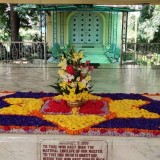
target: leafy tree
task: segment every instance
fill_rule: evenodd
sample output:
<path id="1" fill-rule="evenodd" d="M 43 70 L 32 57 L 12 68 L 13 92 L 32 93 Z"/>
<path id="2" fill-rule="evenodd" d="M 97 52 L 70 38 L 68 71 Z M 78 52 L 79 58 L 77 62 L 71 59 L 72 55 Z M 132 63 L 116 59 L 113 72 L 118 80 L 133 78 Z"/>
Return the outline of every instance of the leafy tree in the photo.
<path id="1" fill-rule="evenodd" d="M 152 18 L 155 7 L 154 5 L 143 5 L 141 11 L 141 15 L 139 19 L 139 22 L 143 22 L 148 19 Z"/>
<path id="2" fill-rule="evenodd" d="M 160 6 L 156 6 L 153 19 L 153 23 L 157 24 L 155 34 L 154 32 L 154 37 L 151 42 L 160 42 Z"/>
<path id="3" fill-rule="evenodd" d="M 154 40 L 155 42 L 157 36 L 160 36 L 159 31 L 160 25 L 159 21 L 160 23 L 160 6 L 144 5 L 142 8 L 141 14 L 139 20 L 138 34 L 138 38 L 139 42 L 150 42 Z"/>
<path id="4" fill-rule="evenodd" d="M 0 29 L 1 31 L 0 35 L 0 39 L 4 40 L 8 40 L 8 38 L 10 34 L 10 29 L 9 25 L 10 27 L 9 16 L 9 12 L 7 4 L 0 4 Z"/>
<path id="5" fill-rule="evenodd" d="M 27 5 L 13 4 L 0 4 L 0 29 L 2 32 L 0 38 L 0 39 L 4 40 L 8 40 L 17 41 L 21 40 L 21 37 L 19 33 L 20 28 L 24 28 L 26 30 L 33 27 L 37 25 L 39 20 L 38 16 L 38 12 L 36 10 L 30 9 L 28 9 L 32 7 L 36 8 L 36 6 L 35 5 L 25 4 Z M 11 39 L 8 38 L 11 37 Z"/>

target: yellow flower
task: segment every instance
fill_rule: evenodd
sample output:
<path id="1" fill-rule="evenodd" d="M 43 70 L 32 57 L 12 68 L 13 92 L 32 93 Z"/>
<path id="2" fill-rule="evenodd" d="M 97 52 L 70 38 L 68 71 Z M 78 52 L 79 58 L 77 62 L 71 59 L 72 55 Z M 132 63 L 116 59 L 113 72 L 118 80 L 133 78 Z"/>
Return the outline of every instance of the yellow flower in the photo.
<path id="1" fill-rule="evenodd" d="M 80 82 L 78 84 L 80 90 L 84 89 L 86 86 L 85 87 L 84 83 Z"/>
<path id="2" fill-rule="evenodd" d="M 80 101 L 82 100 L 82 94 L 80 93 L 78 94 L 77 95 L 77 100 Z"/>
<path id="3" fill-rule="evenodd" d="M 53 99 L 58 100 L 59 100 L 63 99 L 63 95 L 56 95 L 58 96 L 54 96 Z"/>
<path id="4" fill-rule="evenodd" d="M 31 113 L 32 111 L 36 110 L 40 110 L 41 106 L 43 105 L 43 101 L 41 99 L 27 98 L 6 98 L 5 101 L 10 104 L 12 104 L 8 107 L 2 108 L 0 110 L 0 114 L 13 115 L 27 115 Z"/>
<path id="5" fill-rule="evenodd" d="M 70 86 L 73 88 L 75 88 L 77 86 L 77 82 L 73 82 L 69 84 L 71 85 Z"/>
<path id="6" fill-rule="evenodd" d="M 84 55 L 83 57 L 83 52 L 81 50 L 79 53 L 79 58 L 83 59 Z"/>
<path id="7" fill-rule="evenodd" d="M 62 61 L 61 59 L 61 61 L 58 65 L 60 68 L 61 66 L 61 69 L 65 70 L 67 65 L 67 62 L 65 57 Z"/>
<path id="8" fill-rule="evenodd" d="M 79 57 L 78 53 L 73 53 L 73 59 L 71 60 L 76 61 L 80 58 Z"/>
<path id="9" fill-rule="evenodd" d="M 75 90 L 77 89 L 73 88 L 69 90 L 71 92 L 69 94 L 63 93 L 63 95 L 55 96 L 54 99 L 60 100 L 61 99 L 65 99 L 63 100 L 70 101 L 71 102 L 85 100 L 83 101 L 92 100 L 100 100 L 103 99 L 99 96 L 96 96 L 89 93 L 87 92 L 89 91 L 84 91 L 81 93 L 75 94 Z"/>
<path id="10" fill-rule="evenodd" d="M 89 75 L 88 74 L 85 78 L 86 81 L 90 81 L 91 80 L 91 76 Z"/>
<path id="11" fill-rule="evenodd" d="M 159 115 L 155 113 L 152 113 L 148 111 L 143 109 L 142 107 L 142 109 L 139 107 L 147 103 L 146 101 L 140 100 L 131 100 L 125 99 L 123 100 L 114 100 L 109 103 L 109 107 L 111 112 L 115 112 L 116 113 L 118 118 L 142 118 L 140 117 L 149 118 L 159 118 Z"/>
<path id="12" fill-rule="evenodd" d="M 62 60 L 63 62 L 65 58 L 63 54 L 62 56 Z"/>
<path id="13" fill-rule="evenodd" d="M 60 76 L 61 76 L 65 74 L 64 70 L 60 69 L 59 68 L 58 73 Z"/>
<path id="14" fill-rule="evenodd" d="M 70 89 L 71 88 L 68 89 L 71 94 L 74 94 L 76 90 L 76 88 L 72 88 Z"/>
<path id="15" fill-rule="evenodd" d="M 67 86 L 67 82 L 62 82 L 58 85 L 61 85 L 59 86 L 65 89 Z"/>
<path id="16" fill-rule="evenodd" d="M 68 101 L 73 102 L 77 101 L 76 100 L 76 94 L 69 94 L 68 97 Z"/>
<path id="17" fill-rule="evenodd" d="M 106 118 L 100 116 L 94 115 L 84 115 L 82 116 L 77 114 L 74 114 L 70 115 L 44 115 L 44 119 L 53 123 L 55 123 L 64 128 L 65 128 L 66 131 L 79 131 L 79 132 L 83 129 L 91 126 L 97 124 L 106 120 Z"/>

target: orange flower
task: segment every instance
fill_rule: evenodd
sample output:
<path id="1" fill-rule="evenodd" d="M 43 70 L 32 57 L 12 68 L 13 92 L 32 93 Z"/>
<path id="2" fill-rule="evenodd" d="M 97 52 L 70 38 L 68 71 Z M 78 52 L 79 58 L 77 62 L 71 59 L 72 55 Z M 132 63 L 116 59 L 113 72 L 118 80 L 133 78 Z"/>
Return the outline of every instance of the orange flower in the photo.
<path id="1" fill-rule="evenodd" d="M 34 110 L 28 114 L 30 115 L 28 116 L 35 116 L 41 118 L 43 118 L 43 114 L 39 111 L 38 110 Z"/>
<path id="2" fill-rule="evenodd" d="M 115 112 L 113 112 L 108 114 L 104 117 L 108 120 L 110 120 L 116 118 L 117 116 Z"/>
<path id="3" fill-rule="evenodd" d="M 103 96 L 102 100 L 104 100 L 109 103 L 113 100 L 112 99 L 107 97 L 105 99 Z"/>
<path id="4" fill-rule="evenodd" d="M 44 102 L 45 102 L 45 101 L 53 99 L 53 97 L 44 97 L 40 99 Z"/>

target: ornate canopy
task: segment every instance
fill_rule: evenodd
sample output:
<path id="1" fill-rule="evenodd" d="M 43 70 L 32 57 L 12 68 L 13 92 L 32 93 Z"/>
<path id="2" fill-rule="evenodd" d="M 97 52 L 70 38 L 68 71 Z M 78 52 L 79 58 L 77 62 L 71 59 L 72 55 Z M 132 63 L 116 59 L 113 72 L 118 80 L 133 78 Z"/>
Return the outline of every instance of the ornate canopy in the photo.
<path id="1" fill-rule="evenodd" d="M 141 4 L 158 4 L 156 5 L 160 4 L 160 0 L 106 0 L 108 1 L 104 0 L 66 0 L 68 1 L 64 0 L 0 0 L 0 3 L 17 3 L 24 4 L 28 3 L 33 4 L 99 4 L 116 5 L 126 5 L 133 4 L 131 5 L 136 4 L 134 5 Z"/>

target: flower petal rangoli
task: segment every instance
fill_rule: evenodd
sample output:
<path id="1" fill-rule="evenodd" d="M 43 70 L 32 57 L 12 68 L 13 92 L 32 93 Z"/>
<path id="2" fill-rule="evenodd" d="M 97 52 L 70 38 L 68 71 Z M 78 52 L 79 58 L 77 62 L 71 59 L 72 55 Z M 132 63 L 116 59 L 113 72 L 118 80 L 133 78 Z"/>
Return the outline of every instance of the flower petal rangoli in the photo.
<path id="1" fill-rule="evenodd" d="M 99 100 L 94 101 L 90 101 L 76 111 L 71 110 L 73 109 L 62 106 L 67 103 L 63 100 L 62 103 L 59 107 L 55 101 L 50 101 L 54 99 L 54 97 L 48 97 L 45 102 L 43 98 L 16 98 L 8 98 L 2 99 L 9 105 L 1 106 L 0 113 L 1 121 L 0 128 L 0 132 L 2 128 L 6 133 L 7 131 L 14 127 L 16 130 L 22 129 L 28 132 L 28 130 L 34 131 L 38 127 L 41 132 L 45 132 L 58 129 L 60 131 L 70 134 L 79 134 L 84 133 L 89 131 L 98 131 L 102 134 L 106 133 L 108 130 L 112 131 L 117 132 L 117 134 L 123 133 L 126 131 L 131 131 L 135 134 L 139 134 L 141 131 L 146 132 L 146 129 L 150 127 L 153 134 L 155 135 L 159 135 L 159 128 L 157 131 L 159 120 L 160 116 L 159 113 L 160 109 L 157 105 L 160 103 L 156 102 L 156 108 L 152 113 L 151 105 L 154 101 L 144 100 L 129 99 L 113 100 L 110 98 L 106 98 L 106 106 Z M 52 113 L 42 112 L 42 107 L 49 98 L 50 105 Z M 130 129 L 125 128 L 125 123 Z M 108 106 L 109 111 L 105 110 Z M 134 123 L 132 129 L 132 120 Z M 141 130 L 139 129 L 145 127 L 145 129 Z M 56 107 L 52 109 L 52 105 Z M 8 125 L 5 125 L 2 127 L 3 123 Z M 153 126 L 152 123 L 157 123 Z M 53 114 L 54 111 L 57 114 Z M 28 120 L 32 120 L 29 123 Z M 120 124 L 117 126 L 114 124 Z M 153 129 L 155 125 L 155 131 Z M 102 99 L 104 102 L 105 98 Z M 23 122 L 21 126 L 19 125 Z M 150 122 L 152 124 L 149 126 Z M 141 123 L 143 125 L 141 128 Z"/>

